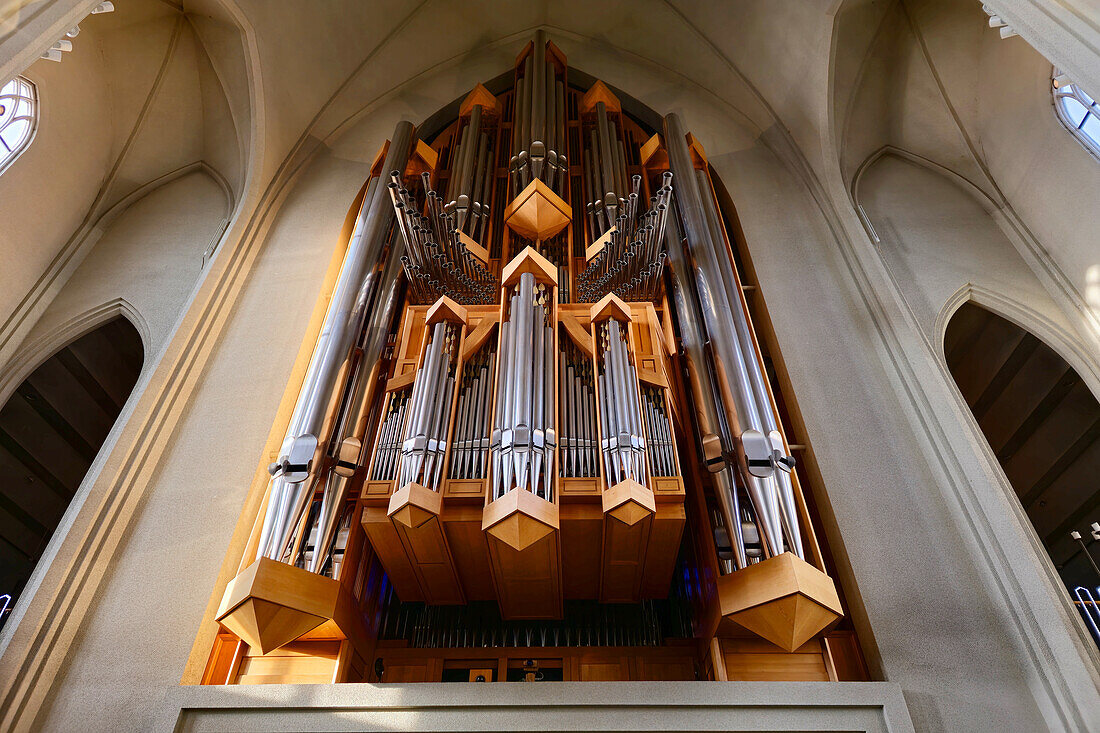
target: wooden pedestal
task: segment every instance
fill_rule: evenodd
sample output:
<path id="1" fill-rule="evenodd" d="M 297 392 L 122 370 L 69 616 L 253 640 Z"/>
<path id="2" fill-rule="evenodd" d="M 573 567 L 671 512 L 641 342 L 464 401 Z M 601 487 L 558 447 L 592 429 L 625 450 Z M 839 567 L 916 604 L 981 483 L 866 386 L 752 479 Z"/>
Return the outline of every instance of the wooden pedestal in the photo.
<path id="1" fill-rule="evenodd" d="M 646 556 L 656 510 L 653 494 L 647 487 L 628 478 L 603 492 L 602 503 L 604 518 L 600 591 L 600 601 L 606 603 L 635 603 L 641 598 Z"/>
<path id="2" fill-rule="evenodd" d="M 465 604 L 465 598 L 441 520 L 442 495 L 416 483 L 410 482 L 391 496 L 387 513 L 391 520 L 409 559 L 426 602 L 435 605 Z"/>
<path id="3" fill-rule="evenodd" d="M 791 653 L 843 616 L 834 582 L 823 572 L 791 553 L 787 552 L 743 569 L 720 577 L 717 582 L 719 607 L 722 615 Z"/>
<path id="4" fill-rule="evenodd" d="M 561 580 L 561 560 L 558 507 L 522 489 L 513 489 L 502 497 L 488 504 L 484 509 L 482 525 L 487 537 L 493 578 L 502 614 L 505 618 L 526 619 L 562 617 L 563 590 Z"/>
<path id="5" fill-rule="evenodd" d="M 262 556 L 228 584 L 215 619 L 252 647 L 265 654 L 308 634 L 310 638 L 349 639 L 360 653 L 365 653 L 370 642 L 351 595 L 338 581 Z"/>

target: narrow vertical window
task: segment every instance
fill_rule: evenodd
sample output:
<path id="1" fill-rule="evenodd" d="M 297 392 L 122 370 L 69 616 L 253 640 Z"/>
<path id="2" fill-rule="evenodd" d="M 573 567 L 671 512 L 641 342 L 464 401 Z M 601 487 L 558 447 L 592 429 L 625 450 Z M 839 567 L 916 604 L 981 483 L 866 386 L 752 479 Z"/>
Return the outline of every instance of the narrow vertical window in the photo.
<path id="1" fill-rule="evenodd" d="M 1052 90 L 1056 112 L 1062 122 L 1087 149 L 1095 155 L 1100 156 L 1100 105 L 1081 88 L 1055 69 L 1052 81 Z"/>
<path id="2" fill-rule="evenodd" d="M 0 174 L 4 171 L 30 143 L 36 129 L 38 112 L 37 93 L 35 85 L 24 77 L 16 77 L 0 88 Z"/>

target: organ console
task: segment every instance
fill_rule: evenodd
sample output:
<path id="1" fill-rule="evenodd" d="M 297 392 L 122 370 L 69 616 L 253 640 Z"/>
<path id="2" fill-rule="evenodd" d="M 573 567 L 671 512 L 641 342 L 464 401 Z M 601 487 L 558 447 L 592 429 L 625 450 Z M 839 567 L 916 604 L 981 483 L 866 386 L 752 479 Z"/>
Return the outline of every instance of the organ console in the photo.
<path id="1" fill-rule="evenodd" d="M 703 147 L 673 113 L 649 131 L 603 81 L 575 86 L 564 54 L 540 32 L 517 58 L 513 80 L 492 91 L 479 83 L 458 106 L 458 118 L 431 136 L 402 121 L 376 158 L 297 400 L 240 573 L 228 584 L 216 615 L 220 628 L 204 681 L 322 681 L 302 659 L 329 660 L 334 671 L 321 679 L 392 681 L 446 677 L 455 657 L 470 662 L 454 679 L 505 679 L 533 666 L 543 678 L 585 678 L 584 661 L 602 648 L 629 649 L 631 675 L 648 679 L 861 679 L 866 673 L 843 612 L 791 451 L 727 225 Z"/>

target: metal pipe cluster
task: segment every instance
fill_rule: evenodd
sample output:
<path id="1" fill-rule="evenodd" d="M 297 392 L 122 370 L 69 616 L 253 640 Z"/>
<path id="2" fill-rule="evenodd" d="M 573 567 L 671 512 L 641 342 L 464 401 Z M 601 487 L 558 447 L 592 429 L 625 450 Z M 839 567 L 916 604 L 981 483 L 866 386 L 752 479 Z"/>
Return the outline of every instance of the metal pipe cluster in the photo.
<path id="1" fill-rule="evenodd" d="M 601 323 L 596 331 L 600 357 L 599 364 L 598 385 L 602 435 L 601 447 L 603 456 L 605 479 L 609 487 L 625 479 L 630 479 L 642 484 L 646 483 L 646 445 L 638 397 L 638 382 L 635 368 L 630 359 L 625 326 L 616 319 L 612 318 Z"/>
<path id="2" fill-rule="evenodd" d="M 588 198 L 585 208 L 593 238 L 598 238 L 614 225 L 619 215 L 628 205 L 628 178 L 626 167 L 625 149 L 616 126 L 610 121 L 605 103 L 601 101 L 596 104 L 595 126 L 589 132 L 589 146 L 584 150 L 583 172 Z M 638 177 L 634 178 L 634 194 L 638 193 Z"/>
<path id="3" fill-rule="evenodd" d="M 509 165 L 513 198 L 535 179 L 541 180 L 560 196 L 564 190 L 569 172 L 566 150 L 566 116 L 564 79 L 558 79 L 555 65 L 548 57 L 547 42 L 543 32 L 539 31 L 534 39 L 532 52 L 524 59 L 523 74 L 516 83 L 513 121 L 512 154 Z"/>
<path id="4" fill-rule="evenodd" d="M 314 496 L 318 480 L 325 479 L 321 538 L 333 535 L 347 481 L 320 469 L 333 465 L 333 452 L 358 426 L 362 406 L 360 381 L 368 378 L 381 355 L 382 344 L 378 336 L 388 328 L 395 302 L 393 255 L 399 248 L 391 247 L 389 261 L 381 263 L 393 220 L 393 208 L 385 203 L 385 188 L 376 177 L 368 185 L 316 344 L 278 458 L 269 468 L 272 478 L 267 509 L 259 538 L 257 554 L 281 561 L 294 546 L 303 517 Z M 405 169 L 415 128 L 404 121 L 396 126 L 384 163 L 386 170 Z M 321 435 L 335 401 L 347 419 L 331 423 L 334 427 L 332 434 Z M 352 370 L 342 370 L 345 364 L 358 357 L 358 366 Z M 350 376 L 340 383 L 341 371 Z M 317 557 L 313 565 L 318 566 L 322 558 Z"/>
<path id="5" fill-rule="evenodd" d="M 451 405 L 455 381 L 460 331 L 460 325 L 441 320 L 432 326 L 431 336 L 421 363 L 416 374 L 410 399 L 404 437 L 401 448 L 399 487 L 413 481 L 432 490 L 438 490 L 446 449 Z"/>
<path id="6" fill-rule="evenodd" d="M 582 302 L 594 302 L 610 291 L 627 300 L 654 300 L 660 295 L 661 277 L 667 256 L 665 238 L 667 215 L 672 195 L 672 173 L 666 171 L 662 178 L 662 185 L 650 200 L 649 209 L 639 215 L 639 197 L 641 177 L 636 175 L 632 180 L 633 190 L 620 209 L 606 246 L 592 258 L 578 278 L 579 295 Z"/>
<path id="7" fill-rule="evenodd" d="M 561 470 L 564 477 L 594 477 L 599 475 L 598 460 L 598 439 L 596 425 L 595 387 L 591 360 L 566 336 L 561 336 L 562 347 L 559 353 L 559 391 L 562 415 L 561 446 Z"/>
<path id="8" fill-rule="evenodd" d="M 663 391 L 655 387 L 647 386 L 642 389 L 642 404 L 645 417 L 646 432 L 651 474 L 657 476 L 673 476 L 680 475 L 671 432 L 671 426 L 667 414 Z"/>
<path id="9" fill-rule="evenodd" d="M 450 479 L 484 479 L 486 459 L 489 446 L 489 417 L 493 395 L 492 377 L 496 361 L 495 345 L 489 343 L 463 364 L 450 467 Z"/>
<path id="10" fill-rule="evenodd" d="M 548 501 L 553 501 L 553 467 L 556 444 L 554 388 L 554 326 L 551 320 L 551 293 L 545 285 L 536 282 L 533 273 L 524 273 L 510 296 L 507 322 L 501 324 L 500 355 L 496 391 L 498 396 L 490 446 L 492 471 L 491 486 L 493 499 L 499 498 L 513 488 L 530 491 Z"/>
<path id="11" fill-rule="evenodd" d="M 489 136 L 481 131 L 482 105 L 473 105 L 469 123 L 463 128 L 454 149 L 447 189 L 449 200 L 445 207 L 445 211 L 455 213 L 457 228 L 480 242 L 487 229 L 491 213 L 489 202 L 493 183 L 494 159 Z"/>
<path id="12" fill-rule="evenodd" d="M 398 227 L 404 240 L 406 253 L 401 259 L 409 281 L 411 300 L 418 305 L 433 302 L 442 294 L 462 304 L 487 304 L 493 302 L 497 289 L 496 278 L 466 248 L 459 238 L 459 227 L 456 214 L 446 211 L 442 196 L 431 189 L 429 173 L 422 173 L 426 215 L 420 213 L 416 200 L 404 186 L 400 173 L 393 171 L 388 189 L 397 218 Z"/>
<path id="13" fill-rule="evenodd" d="M 716 203 L 705 171 L 695 171 L 678 116 L 674 114 L 665 117 L 665 135 L 670 165 L 679 182 L 676 201 L 683 222 L 686 248 L 675 242 L 675 268 L 679 273 L 674 300 L 681 326 L 688 325 L 685 346 L 693 375 L 701 387 L 696 401 L 712 404 L 701 412 L 701 434 L 719 436 L 723 459 L 710 466 L 719 481 L 725 524 L 734 530 L 733 553 L 740 568 L 747 564 L 736 481 L 745 487 L 753 508 L 764 551 L 769 558 L 788 549 L 800 557 L 804 556 L 790 472 L 795 460 L 786 453 L 733 268 Z M 737 465 L 736 476 L 722 477 L 727 463 Z"/>
<path id="14" fill-rule="evenodd" d="M 410 390 L 403 389 L 388 392 L 383 420 L 378 435 L 375 456 L 370 476 L 371 480 L 392 480 L 396 478 L 397 460 L 401 447 L 404 421 L 409 402 Z"/>

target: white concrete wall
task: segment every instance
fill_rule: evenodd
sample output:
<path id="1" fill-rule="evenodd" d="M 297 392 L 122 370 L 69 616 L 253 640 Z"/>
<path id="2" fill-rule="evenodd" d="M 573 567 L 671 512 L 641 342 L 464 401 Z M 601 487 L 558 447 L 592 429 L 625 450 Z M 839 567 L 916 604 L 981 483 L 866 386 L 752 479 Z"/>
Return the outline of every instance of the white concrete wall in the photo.
<path id="1" fill-rule="evenodd" d="M 1074 328 L 1002 231 L 974 190 L 961 181 L 953 181 L 943 173 L 889 153 L 877 159 L 861 177 L 858 196 L 881 239 L 878 247 L 905 299 L 914 312 L 927 339 L 938 347 L 942 344 L 939 319 L 945 307 L 959 291 L 971 285 L 990 291 L 1031 309 L 1039 319 L 1052 321 L 1071 333 Z"/>

